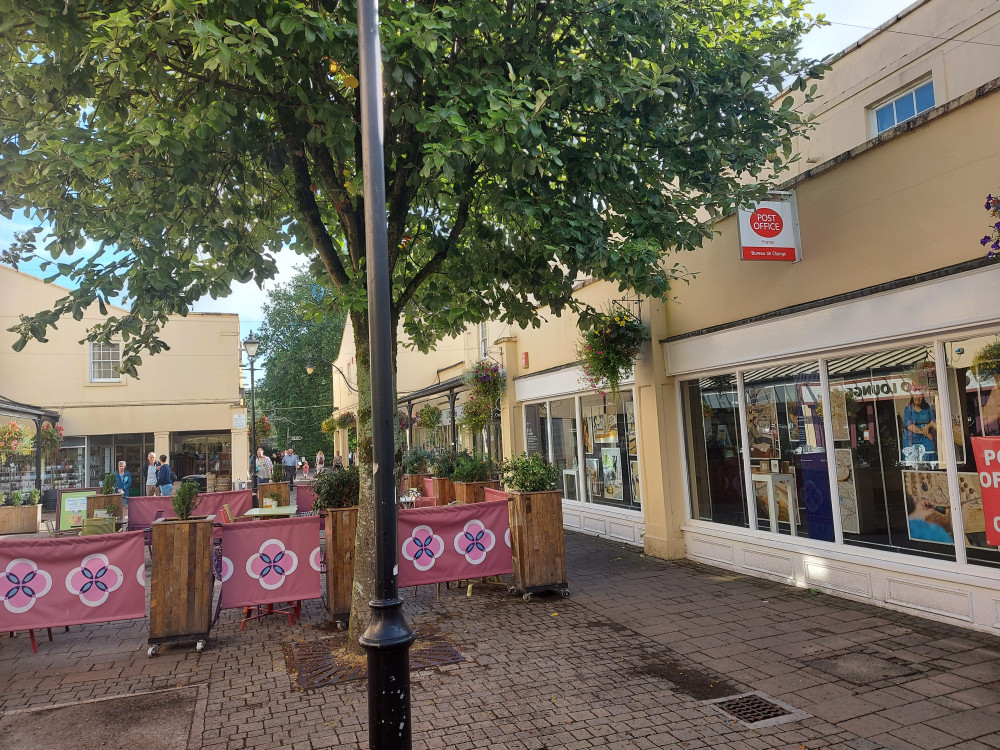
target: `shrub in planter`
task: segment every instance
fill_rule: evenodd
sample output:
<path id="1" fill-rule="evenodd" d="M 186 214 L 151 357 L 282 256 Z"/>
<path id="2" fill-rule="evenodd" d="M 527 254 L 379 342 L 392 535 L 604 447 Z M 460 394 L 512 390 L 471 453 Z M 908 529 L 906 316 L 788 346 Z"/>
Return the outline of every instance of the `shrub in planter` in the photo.
<path id="1" fill-rule="evenodd" d="M 313 506 L 314 511 L 355 507 L 359 504 L 360 472 L 358 466 L 350 466 L 338 471 L 326 471 L 318 476 L 312 483 L 312 487 L 316 495 L 316 499 Z"/>
<path id="2" fill-rule="evenodd" d="M 416 447 L 411 447 L 402 455 L 402 467 L 403 473 L 408 475 L 427 474 L 431 465 L 435 458 L 435 454 L 431 451 Z"/>
<path id="3" fill-rule="evenodd" d="M 171 505 L 178 520 L 186 520 L 190 518 L 200 502 L 198 498 L 199 492 L 199 485 L 194 482 L 181 482 L 171 497 Z"/>
<path id="4" fill-rule="evenodd" d="M 271 479 L 272 483 L 279 483 L 285 481 L 284 472 L 284 468 L 280 461 L 280 456 L 278 461 L 272 463 Z"/>
<path id="5" fill-rule="evenodd" d="M 431 464 L 431 469 L 434 477 L 445 478 L 451 479 L 460 458 L 464 456 L 470 456 L 467 452 L 463 451 L 459 452 L 453 448 L 444 448 L 435 452 Z"/>
<path id="6" fill-rule="evenodd" d="M 555 489 L 559 475 L 559 469 L 545 461 L 539 452 L 528 455 L 522 452 L 521 456 L 513 457 L 504 460 L 501 466 L 502 477 L 505 489 L 525 493 L 550 491 Z"/>
<path id="7" fill-rule="evenodd" d="M 104 476 L 101 485 L 101 495 L 110 495 L 115 494 L 116 474 L 108 472 Z"/>
<path id="8" fill-rule="evenodd" d="M 4 506 L 6 504 L 7 498 L 6 494 L 2 492 L 0 492 L 0 506 Z"/>
<path id="9" fill-rule="evenodd" d="M 20 507 L 23 503 L 23 492 L 20 490 L 14 490 L 11 494 L 11 504 L 15 507 Z"/>
<path id="10" fill-rule="evenodd" d="M 496 464 L 489 456 L 479 454 L 471 455 L 466 453 L 459 456 L 451 476 L 453 482 L 487 482 L 496 478 Z"/>
<path id="11" fill-rule="evenodd" d="M 36 505 L 41 502 L 41 491 L 37 489 L 34 489 L 29 492 L 29 504 Z"/>

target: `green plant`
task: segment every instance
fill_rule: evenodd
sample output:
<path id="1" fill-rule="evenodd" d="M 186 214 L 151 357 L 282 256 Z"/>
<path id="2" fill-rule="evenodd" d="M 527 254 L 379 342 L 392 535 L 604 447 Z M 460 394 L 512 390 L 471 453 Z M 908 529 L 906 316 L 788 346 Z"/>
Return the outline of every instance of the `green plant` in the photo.
<path id="1" fill-rule="evenodd" d="M 274 483 L 278 483 L 284 481 L 284 468 L 280 461 L 280 457 L 279 460 L 272 463 L 271 480 Z"/>
<path id="2" fill-rule="evenodd" d="M 555 489 L 560 469 L 544 460 L 541 453 L 534 453 L 530 455 L 524 454 L 504 460 L 501 465 L 501 473 L 505 489 L 523 492 L 539 492 Z"/>
<path id="3" fill-rule="evenodd" d="M 423 474 L 428 473 L 428 469 L 435 459 L 435 454 L 431 451 L 414 446 L 407 450 L 402 457 L 402 469 L 404 474 Z"/>
<path id="4" fill-rule="evenodd" d="M 470 455 L 464 451 L 460 452 L 452 448 L 444 448 L 435 452 L 432 462 L 432 472 L 435 477 L 442 478 L 451 478 L 454 472 L 460 457 Z"/>
<path id="5" fill-rule="evenodd" d="M 617 396 L 621 380 L 631 372 L 642 345 L 648 335 L 642 322 L 626 311 L 613 311 L 594 316 L 591 327 L 583 335 L 577 354 L 583 362 L 584 376 L 591 388 L 599 393 L 610 392 L 612 396 Z"/>
<path id="6" fill-rule="evenodd" d="M 1000 372 L 1000 338 L 984 346 L 977 351 L 973 357 L 970 368 L 973 375 L 979 381 L 985 380 L 991 377 L 995 378 Z"/>
<path id="7" fill-rule="evenodd" d="M 346 429 L 355 425 L 356 421 L 356 418 L 353 412 L 345 411 L 338 415 L 336 421 L 337 426 L 341 429 Z"/>
<path id="8" fill-rule="evenodd" d="M 2 492 L 0 492 L 0 506 L 2 506 L 6 504 L 6 494 Z"/>
<path id="9" fill-rule="evenodd" d="M 116 479 L 116 474 L 108 472 L 104 476 L 101 485 L 101 494 L 108 495 L 115 493 Z"/>
<path id="10" fill-rule="evenodd" d="M 36 505 L 40 503 L 41 491 L 37 489 L 32 489 L 29 493 L 29 504 Z"/>
<path id="11" fill-rule="evenodd" d="M 20 490 L 14 490 L 11 494 L 11 502 L 14 507 L 20 507 L 23 503 L 23 492 Z"/>
<path id="12" fill-rule="evenodd" d="M 496 466 L 494 461 L 488 456 L 481 454 L 470 455 L 466 453 L 459 456 L 450 479 L 457 482 L 483 482 L 493 480 L 496 475 Z"/>
<path id="13" fill-rule="evenodd" d="M 6 463 L 9 456 L 28 456 L 32 451 L 33 443 L 27 429 L 12 420 L 0 426 L 0 463 Z"/>
<path id="14" fill-rule="evenodd" d="M 62 425 L 53 425 L 50 421 L 42 422 L 40 436 L 41 434 L 40 446 L 44 457 L 50 459 L 55 456 L 63 443 L 64 429 Z"/>
<path id="15" fill-rule="evenodd" d="M 427 430 L 434 430 L 441 424 L 442 413 L 440 409 L 432 405 L 426 405 L 418 413 L 416 417 L 417 426 Z"/>
<path id="16" fill-rule="evenodd" d="M 118 511 L 116 504 L 112 500 L 106 504 L 105 509 L 106 514 L 109 518 L 114 517 Z"/>
<path id="17" fill-rule="evenodd" d="M 192 514 L 197 507 L 200 501 L 198 500 L 199 490 L 198 484 L 194 482 L 181 482 L 171 497 L 171 504 L 175 514 L 179 520 L 187 520 Z"/>
<path id="18" fill-rule="evenodd" d="M 504 395 L 506 388 L 506 379 L 497 363 L 487 360 L 481 360 L 463 373 L 463 381 L 469 389 L 460 423 L 462 427 L 471 432 L 478 432 L 493 421 L 496 402 Z"/>
<path id="19" fill-rule="evenodd" d="M 359 501 L 360 477 L 359 467 L 355 466 L 350 466 L 340 471 L 327 471 L 317 477 L 312 483 L 317 498 L 313 506 L 314 510 L 319 510 L 356 507 Z"/>

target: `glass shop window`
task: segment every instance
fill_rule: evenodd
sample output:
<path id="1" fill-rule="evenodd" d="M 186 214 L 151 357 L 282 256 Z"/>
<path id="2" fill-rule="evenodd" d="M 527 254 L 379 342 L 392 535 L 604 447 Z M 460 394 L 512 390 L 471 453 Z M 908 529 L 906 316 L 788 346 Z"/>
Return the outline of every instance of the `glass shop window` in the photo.
<path id="1" fill-rule="evenodd" d="M 743 456 L 742 435 L 735 374 L 724 374 L 707 378 L 682 382 L 685 434 L 691 492 L 692 517 L 729 525 L 749 527 L 742 466 Z"/>
<path id="2" fill-rule="evenodd" d="M 580 499 L 577 484 L 578 455 L 577 450 L 577 432 L 575 406 L 575 398 L 567 397 L 562 399 L 550 401 L 548 405 L 551 416 L 552 449 L 551 463 L 560 470 L 559 485 L 565 498 L 575 500 Z"/>
<path id="3" fill-rule="evenodd" d="M 641 510 L 641 493 L 634 400 L 631 392 L 622 392 L 617 397 L 594 395 L 582 396 L 585 496 L 590 502 L 632 510 Z"/>
<path id="4" fill-rule="evenodd" d="M 829 370 L 837 484 L 845 543 L 954 560 L 954 546 L 944 448 L 944 440 L 955 440 L 959 463 L 964 464 L 966 459 L 960 424 L 944 426 L 939 419 L 942 387 L 938 380 L 932 347 L 921 345 L 862 354 L 829 361 Z M 954 381 L 955 371 L 949 368 L 952 414 L 959 414 Z"/>
<path id="5" fill-rule="evenodd" d="M 996 386 L 1000 373 L 1000 332 L 946 344 L 946 349 L 950 375 L 953 370 L 959 411 L 953 410 L 958 480 L 967 558 L 970 564 L 1000 567 L 1000 534 L 988 528 L 984 507 L 980 471 L 988 471 L 986 466 L 977 466 L 973 440 L 979 438 L 1000 438 L 1000 391 Z M 990 465 L 989 472 L 996 470 L 996 465 Z M 961 437 L 962 449 L 957 448 Z"/>
<path id="6" fill-rule="evenodd" d="M 835 541 L 828 464 L 823 426 L 823 402 L 818 363 L 807 362 L 747 372 L 744 376 L 748 443 L 754 501 L 756 505 L 758 529 L 821 540 Z"/>

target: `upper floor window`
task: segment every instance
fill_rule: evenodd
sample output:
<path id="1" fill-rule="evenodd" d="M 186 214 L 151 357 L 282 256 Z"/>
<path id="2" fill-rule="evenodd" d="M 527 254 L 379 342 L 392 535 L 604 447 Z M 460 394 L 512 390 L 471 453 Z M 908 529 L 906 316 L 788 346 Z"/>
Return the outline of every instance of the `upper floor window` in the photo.
<path id="1" fill-rule="evenodd" d="M 489 340 L 487 328 L 487 323 L 483 322 L 479 325 L 480 347 L 480 357 L 484 359 L 487 357 L 489 349 Z"/>
<path id="2" fill-rule="evenodd" d="M 927 81 L 913 88 L 877 107 L 873 108 L 873 118 L 876 136 L 897 125 L 915 117 L 919 114 L 934 107 L 933 81 Z"/>
<path id="3" fill-rule="evenodd" d="M 120 362 L 120 347 L 118 343 L 108 344 L 92 342 L 90 346 L 90 382 L 121 382 L 121 375 L 119 370 Z"/>

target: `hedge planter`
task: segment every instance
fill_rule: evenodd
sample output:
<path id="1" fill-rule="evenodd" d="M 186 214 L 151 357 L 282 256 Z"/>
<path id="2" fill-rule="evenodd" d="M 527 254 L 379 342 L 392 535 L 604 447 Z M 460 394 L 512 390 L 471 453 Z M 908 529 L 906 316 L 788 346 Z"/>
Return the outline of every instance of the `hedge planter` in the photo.
<path id="1" fill-rule="evenodd" d="M 259 507 L 264 507 L 263 500 L 272 494 L 278 494 L 281 499 L 278 505 L 285 506 L 290 506 L 290 489 L 287 482 L 258 483 L 258 492 L 257 494 Z"/>
<path id="2" fill-rule="evenodd" d="M 403 490 L 404 492 L 411 489 L 418 489 L 422 496 L 424 492 L 424 478 L 432 478 L 432 474 L 406 474 L 403 478 Z"/>
<path id="3" fill-rule="evenodd" d="M 432 478 L 434 494 L 436 498 L 436 504 L 440 506 L 447 505 L 455 501 L 456 498 L 454 485 L 450 479 L 446 477 L 443 478 L 437 477 Z"/>
<path id="4" fill-rule="evenodd" d="M 87 496 L 87 507 L 86 518 L 95 518 L 97 510 L 104 510 L 110 505 L 114 506 L 113 516 L 120 519 L 124 517 L 122 495 L 116 493 L 108 495 L 98 494 Z"/>
<path id="5" fill-rule="evenodd" d="M 455 499 L 459 502 L 469 504 L 483 502 L 485 501 L 485 488 L 500 489 L 500 484 L 499 479 L 485 482 L 453 482 L 454 493 Z"/>
<path id="6" fill-rule="evenodd" d="M 511 492 L 510 517 L 513 572 L 512 591 L 523 595 L 526 602 L 538 591 L 558 590 L 564 597 L 569 595 L 566 568 L 562 510 L 562 492 L 558 490 L 532 493 Z"/>
<path id="7" fill-rule="evenodd" d="M 358 509 L 354 507 L 326 510 L 326 527 L 325 534 L 327 598 L 331 618 L 342 628 L 346 626 L 351 607 L 354 564 L 355 543 Z"/>
<path id="8" fill-rule="evenodd" d="M 214 516 L 183 520 L 157 519 L 151 526 L 152 534 L 149 629 L 149 656 L 156 655 L 160 644 L 196 641 L 198 652 L 203 649 L 211 627 L 214 583 L 212 565 L 212 538 L 214 526 Z"/>
<path id="9" fill-rule="evenodd" d="M 20 506 L 0 506 L 0 534 L 13 534 L 36 533 L 40 530 L 42 505 L 22 505 Z"/>

